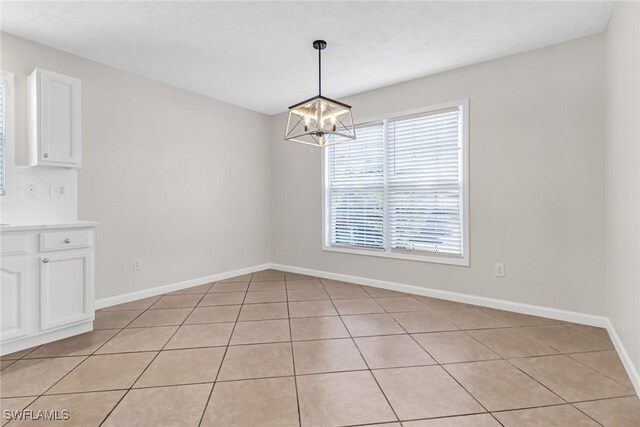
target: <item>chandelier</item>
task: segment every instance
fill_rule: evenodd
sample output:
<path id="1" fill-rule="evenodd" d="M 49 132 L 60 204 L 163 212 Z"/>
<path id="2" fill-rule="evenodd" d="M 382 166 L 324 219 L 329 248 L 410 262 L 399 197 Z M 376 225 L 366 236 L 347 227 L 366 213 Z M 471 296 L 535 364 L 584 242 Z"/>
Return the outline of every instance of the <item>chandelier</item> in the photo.
<path id="1" fill-rule="evenodd" d="M 355 139 L 355 132 L 351 110 L 351 106 L 346 104 L 323 96 L 321 90 L 321 52 L 326 48 L 327 44 L 324 40 L 315 40 L 312 47 L 318 51 L 318 95 L 289 107 L 289 115 L 284 139 L 290 141 L 321 147 L 327 146 Z"/>

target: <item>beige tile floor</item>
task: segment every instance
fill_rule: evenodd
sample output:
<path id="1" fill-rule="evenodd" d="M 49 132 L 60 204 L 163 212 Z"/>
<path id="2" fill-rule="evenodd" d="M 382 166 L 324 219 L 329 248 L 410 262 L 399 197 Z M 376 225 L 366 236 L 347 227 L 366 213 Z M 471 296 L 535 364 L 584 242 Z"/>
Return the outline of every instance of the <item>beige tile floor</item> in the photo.
<path id="1" fill-rule="evenodd" d="M 1 357 L 0 404 L 3 410 L 70 410 L 70 420 L 51 423 L 60 426 L 338 426 L 362 426 L 369 425 L 419 427 L 492 426 L 609 426 L 613 427 L 640 426 L 640 403 L 605 331 L 564 322 L 277 271 L 268 270 L 97 311 L 94 332 Z M 48 425 L 44 421 L 24 422 L 10 421 L 7 425 Z"/>

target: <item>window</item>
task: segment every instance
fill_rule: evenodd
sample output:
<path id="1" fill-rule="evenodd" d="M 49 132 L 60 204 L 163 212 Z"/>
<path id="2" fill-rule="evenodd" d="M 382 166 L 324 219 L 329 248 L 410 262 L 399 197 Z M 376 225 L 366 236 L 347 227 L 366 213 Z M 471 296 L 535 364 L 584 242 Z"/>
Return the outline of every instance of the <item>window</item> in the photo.
<path id="1" fill-rule="evenodd" d="M 0 70 L 0 195 L 3 196 L 7 194 L 8 171 L 12 166 L 12 147 L 13 103 L 13 75 Z"/>
<path id="2" fill-rule="evenodd" d="M 325 249 L 344 252 L 463 265 L 468 265 L 467 164 L 467 102 L 461 102 L 419 112 L 400 115 L 356 126 L 357 140 L 328 147 L 324 158 Z"/>

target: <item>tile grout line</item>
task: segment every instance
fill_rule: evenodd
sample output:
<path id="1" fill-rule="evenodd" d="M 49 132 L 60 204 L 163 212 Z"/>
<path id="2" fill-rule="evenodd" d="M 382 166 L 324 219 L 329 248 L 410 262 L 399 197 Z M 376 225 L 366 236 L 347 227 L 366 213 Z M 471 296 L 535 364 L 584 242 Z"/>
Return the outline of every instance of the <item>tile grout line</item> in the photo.
<path id="1" fill-rule="evenodd" d="M 30 406 L 42 397 L 45 397 L 46 393 L 52 389 L 58 384 L 65 378 L 77 369 L 92 356 L 101 348 L 114 338 L 122 331 L 132 322 L 144 313 L 148 308 L 143 310 L 136 316 L 127 323 L 126 323 L 124 327 L 119 329 L 117 333 L 96 348 L 93 352 L 88 355 L 72 356 L 66 356 L 69 357 L 84 357 L 82 361 L 56 381 L 56 382 L 37 396 L 38 397 L 26 407 Z M 38 346 L 32 351 L 25 355 L 26 356 L 42 346 Z M 114 409 L 120 401 L 124 396 L 124 394 L 119 401 L 114 405 Z M 161 298 L 160 295 L 152 304 Z M 34 358 L 33 360 L 39 360 Z M 139 311 L 137 310 L 131 310 L 134 311 Z"/>
<path id="2" fill-rule="evenodd" d="M 112 311 L 139 311 L 141 312 L 128 322 L 121 328 L 108 328 L 96 329 L 94 326 L 92 330 L 85 333 L 89 333 L 98 330 L 118 330 L 115 335 L 106 341 L 97 348 L 94 352 L 89 354 L 89 356 L 92 355 L 107 342 L 113 338 L 130 324 L 143 314 L 148 308 L 141 310 L 109 310 Z M 17 359 L 6 359 L 11 361 L 14 363 L 21 360 L 25 359 L 29 355 L 33 353 L 40 348 L 50 343 L 46 343 L 38 345 L 26 350 L 30 350 L 25 354 Z M 54 341 L 54 342 L 61 341 L 65 339 L 73 338 L 73 336 Z M 155 302 L 162 297 L 162 295 L 158 295 Z M 38 359 L 42 359 L 40 358 L 30 358 L 29 360 Z M 66 357 L 64 356 L 49 356 L 52 357 Z M 77 357 L 75 356 L 65 356 L 68 357 Z M 47 389 L 45 392 L 49 390 Z"/>
<path id="3" fill-rule="evenodd" d="M 489 414 L 500 426 L 505 427 L 505 425 L 491 412 L 489 412 Z"/>
<path id="4" fill-rule="evenodd" d="M 573 403 L 577 403 L 568 400 L 564 398 L 550 388 L 534 377 L 516 365 L 511 362 L 511 360 L 516 359 L 527 359 L 539 357 L 555 357 L 562 356 L 569 357 L 568 355 L 563 353 L 558 354 L 532 357 L 510 358 L 509 359 L 505 358 L 502 359 L 521 372 L 533 380 L 564 401 L 565 403 L 573 406 Z M 595 372 L 599 373 L 613 381 L 617 384 L 622 385 L 618 382 L 601 373 L 595 369 L 577 360 L 570 358 L 575 361 L 582 365 L 586 368 Z M 611 398 L 627 397 L 625 396 L 615 396 Z M 609 399 L 607 398 L 601 398 L 597 399 L 592 400 L 598 400 Z M 584 401 L 580 401 L 579 403 Z"/>
<path id="5" fill-rule="evenodd" d="M 140 313 L 128 322 L 127 322 L 123 328 L 119 329 L 119 331 L 110 338 L 96 348 L 93 352 L 88 355 L 72 356 L 67 357 L 84 357 L 82 361 L 59 379 L 55 383 L 38 395 L 37 400 L 41 397 L 45 396 L 47 392 L 51 390 L 65 378 L 77 369 L 82 365 L 101 348 L 123 331 L 126 327 L 147 311 L 149 307 L 143 310 Z M 151 305 L 158 301 L 161 297 L 160 295 Z M 33 350 L 35 351 L 36 349 L 41 347 L 40 345 Z M 37 360 L 36 358 L 31 360 Z M 27 353 L 30 354 L 31 352 Z"/>
<path id="6" fill-rule="evenodd" d="M 513 412 L 527 410 L 531 410 L 547 408 L 559 407 L 564 406 L 568 406 L 572 407 L 592 420 L 597 424 L 603 427 L 607 427 L 589 415 L 579 409 L 579 408 L 575 407 L 573 403 L 567 403 L 563 403 L 544 405 L 540 406 L 520 408 L 494 411 L 491 414 L 497 419 L 494 414 Z M 608 398 L 606 399 L 599 399 L 595 401 L 615 399 L 616 398 Z M 583 403 L 581 402 L 574 402 L 577 403 Z"/>
<path id="7" fill-rule="evenodd" d="M 601 423 L 593 417 L 572 403 L 569 405 L 581 413 L 598 424 L 603 427 L 605 427 L 604 424 Z"/>
<path id="8" fill-rule="evenodd" d="M 180 329 L 182 325 L 190 315 L 197 306 L 197 303 L 191 310 L 189 314 L 186 316 L 181 325 L 176 328 L 176 329 L 162 346 L 157 352 L 156 354 L 135 379 L 131 384 L 124 394 L 119 400 L 107 414 L 100 423 L 99 426 L 103 425 L 119 405 L 126 397 L 137 382 L 144 374 L 157 358 L 166 346 Z M 135 319 L 131 322 L 126 325 L 129 325 L 147 311 L 154 305 L 163 298 L 167 294 L 163 294 L 161 297 L 154 302 Z M 198 303 L 204 298 L 203 294 L 198 301 Z M 209 287 L 209 290 L 212 285 Z"/>
<path id="9" fill-rule="evenodd" d="M 236 316 L 236 321 L 235 321 L 228 339 L 221 359 L 220 364 L 206 402 L 198 423 L 198 427 L 202 425 L 206 412 L 211 400 L 216 384 L 224 363 L 226 356 L 228 350 L 237 324 L 238 323 L 238 319 L 242 310 L 242 306 L 247 295 L 249 287 L 253 277 L 253 272 L 251 275 L 241 306 Z"/>
<path id="10" fill-rule="evenodd" d="M 451 365 L 449 364 L 441 364 L 423 347 L 416 341 L 414 336 L 410 333 L 400 324 L 399 326 L 404 330 L 406 334 L 410 336 L 420 347 L 432 357 L 436 363 L 444 369 L 447 374 L 451 376 L 459 385 L 485 409 L 486 413 L 490 414 L 498 423 L 502 424 L 482 403 L 478 401 L 476 397 L 467 390 L 456 378 L 452 376 L 450 372 L 443 367 L 446 365 Z M 493 353 L 497 355 L 500 359 L 491 359 L 494 360 L 505 360 L 513 366 L 505 357 L 497 353 L 489 348 L 475 337 L 469 333 L 469 331 L 478 330 L 480 329 L 465 329 L 459 326 L 454 324 L 454 326 L 458 327 L 460 331 L 464 333 L 468 336 Z M 482 328 L 479 330 L 497 330 L 510 328 L 511 329 L 518 329 L 518 326 L 512 326 L 508 324 L 504 327 Z M 383 305 L 382 307 L 386 313 L 390 315 L 396 323 L 400 323 L 393 317 L 393 312 L 399 313 L 404 311 L 388 311 Z M 564 354 L 551 346 L 547 346 L 558 352 L 556 355 Z M 485 312 L 485 314 L 497 320 L 503 321 L 502 320 L 490 315 L 491 314 Z M 557 396 L 558 395 L 543 384 L 540 384 L 544 387 Z M 421 312 L 424 310 L 410 310 L 405 312 Z M 567 403 L 563 403 L 573 406 L 573 405 L 559 396 L 558 397 Z M 472 363 L 475 361 L 470 361 L 468 362 L 459 362 L 462 363 Z M 552 355 L 544 355 L 539 357 L 550 356 L 554 356 Z M 530 377 L 535 381 L 539 383 L 535 378 Z M 376 297 L 371 297 L 378 302 Z M 596 371 L 595 369 L 591 368 L 592 370 Z M 515 368 L 519 369 L 516 365 Z M 582 335 L 588 335 L 583 333 Z M 429 366 L 428 364 L 423 366 Z M 539 326 L 537 325 L 531 325 L 534 326 Z M 541 342 L 544 346 L 545 344 Z M 524 373 L 528 376 L 530 375 Z"/>
<path id="11" fill-rule="evenodd" d="M 588 352 L 583 352 L 581 353 L 564 353 L 563 355 L 567 356 L 568 357 L 582 365 L 594 371 L 599 373 L 604 376 L 618 384 L 624 387 L 628 388 L 630 387 L 629 385 L 620 383 L 621 382 L 612 377 L 606 373 L 601 371 L 601 370 L 595 368 L 588 365 L 584 362 L 571 356 L 573 354 L 583 354 Z M 596 351 L 592 353 L 608 351 L 610 350 L 599 350 L 601 351 Z M 630 388 L 633 388 L 632 384 Z"/>
<path id="12" fill-rule="evenodd" d="M 501 359 L 491 359 L 486 361 L 499 360 L 503 360 L 512 366 L 514 365 L 504 358 L 501 354 L 500 354 L 494 351 L 483 343 L 478 339 L 469 333 L 465 330 L 460 331 L 476 342 L 494 354 L 500 358 Z M 464 388 L 453 375 L 450 371 L 443 366 L 442 369 L 443 369 L 457 382 Z M 487 410 L 491 415 L 500 425 L 504 425 L 494 414 L 493 416 L 493 412 Z M 486 409 L 482 403 L 478 402 L 482 407 Z M 471 394 L 466 388 L 464 389 L 468 392 L 467 393 Z M 468 362 L 470 363 L 474 363 L 479 361 L 474 361 L 476 362 Z M 551 391 L 554 395 L 556 394 L 552 392 L 554 391 L 548 390 Z M 565 399 L 559 398 L 563 400 Z M 514 366 L 516 369 L 517 367 Z"/>
<path id="13" fill-rule="evenodd" d="M 354 345 L 365 364 L 368 373 L 373 379 L 395 417 L 396 417 L 396 422 L 400 420 L 395 408 L 394 408 L 389 399 L 382 388 L 370 367 L 366 359 L 363 355 L 354 338 L 351 332 L 347 326 L 334 303 L 333 299 L 329 298 L 329 300 L 338 314 L 341 322 L 343 326 L 349 335 L 352 343 Z M 325 291 L 326 292 L 325 284 L 321 280 L 321 284 Z M 367 292 L 365 288 L 365 292 Z"/>
<path id="14" fill-rule="evenodd" d="M 524 328 L 538 327 L 540 325 L 524 326 L 513 326 L 486 328 L 460 328 L 453 325 L 456 329 L 452 330 L 448 329 L 410 332 L 405 332 L 412 335 L 419 334 L 431 334 L 447 332 L 460 332 L 489 331 L 514 330 Z M 425 313 L 429 314 L 438 313 L 427 310 L 418 310 L 414 311 L 398 311 L 374 313 L 358 313 L 327 315 L 318 315 L 295 317 L 293 318 L 306 318 L 329 317 L 341 316 L 348 317 L 363 316 L 377 314 L 390 314 L 393 318 L 393 314 L 416 313 Z M 606 348 L 594 350 L 563 352 L 538 340 L 532 339 L 558 352 L 557 353 L 542 355 L 520 356 L 513 358 L 540 357 L 559 355 L 565 355 L 613 351 Z M 130 323 L 137 319 L 133 319 L 126 327 L 120 328 L 104 328 L 95 330 L 118 330 L 134 328 L 147 328 L 171 326 L 178 326 L 175 324 L 139 326 L 131 326 Z M 208 308 L 237 306 L 240 304 L 225 304 L 206 306 L 199 305 L 195 308 Z M 274 301 L 272 302 L 245 303 L 241 306 L 252 305 L 259 305 L 283 303 L 287 301 Z M 192 324 L 204 324 L 233 323 L 229 321 L 216 321 L 212 322 L 198 322 Z M 300 302 L 311 302 L 328 301 L 329 299 L 316 300 L 316 299 L 307 300 L 291 301 L 295 303 Z M 285 316 L 273 319 L 261 319 L 264 320 L 286 320 Z M 382 334 L 371 336 L 399 335 L 397 334 Z M 255 320 L 237 320 L 241 323 Z M 10 361 L 17 361 L 22 359 L 10 359 Z M 179 308 L 194 308 L 192 307 L 176 307 Z M 487 346 L 481 341 L 479 341 L 482 345 Z M 161 308 L 165 310 L 173 308 Z M 136 310 L 125 310 L 128 311 L 138 311 Z M 525 338 L 530 338 L 522 335 L 520 335 Z M 472 338 L 478 341 L 477 337 Z M 151 310 L 161 310 L 151 308 Z M 211 293 L 205 294 L 210 295 Z"/>
<path id="15" fill-rule="evenodd" d="M 45 344 L 41 344 L 43 345 L 39 345 L 32 347 L 34 348 L 28 349 L 23 350 L 21 351 L 29 350 L 29 351 L 20 357 L 16 359 L 3 359 L 6 361 L 11 361 L 14 363 L 23 359 L 30 354 Z M 5 356 L 2 356 L 0 359 L 3 357 L 7 357 Z M 11 356 L 9 355 L 11 354 L 7 355 L 7 356 Z"/>
<path id="16" fill-rule="evenodd" d="M 470 396 L 483 408 L 485 412 L 490 413 L 485 406 L 468 390 L 449 372 L 442 365 L 435 357 L 415 339 L 411 334 L 407 332 L 405 328 L 391 316 L 394 320 L 417 345 L 421 348 L 436 362 L 438 367 L 453 379 L 466 393 Z M 454 324 L 454 326 L 458 326 Z"/>
<path id="17" fill-rule="evenodd" d="M 404 423 L 422 421 L 441 420 L 454 419 L 452 418 L 462 417 L 460 418 L 481 415 L 492 415 L 487 412 L 473 412 L 457 415 L 451 415 L 439 416 L 428 418 L 413 418 L 396 422 L 401 424 Z M 379 422 L 375 423 L 355 424 L 340 425 L 340 427 L 358 427 L 379 426 L 383 426 L 389 423 L 397 423 L 395 422 Z M 499 423 L 501 427 L 504 424 Z"/>
<path id="18" fill-rule="evenodd" d="M 294 344 L 292 336 L 291 319 L 289 305 L 289 299 L 288 294 L 289 290 L 287 286 L 287 282 L 286 273 L 284 274 L 285 288 L 286 303 L 287 309 L 287 314 L 289 329 L 290 345 L 292 357 L 294 380 L 294 387 L 296 395 L 296 399 L 298 420 L 298 425 L 301 426 L 302 425 L 300 403 L 298 386 L 297 381 L 297 372 L 296 368 L 295 357 Z"/>
<path id="19" fill-rule="evenodd" d="M 577 354 L 590 353 L 607 351 L 609 350 L 598 350 L 594 351 L 565 353 L 562 352 L 544 355 L 536 355 L 512 357 L 505 357 L 496 352 L 498 358 L 446 363 L 444 365 L 462 364 L 479 361 L 517 359 L 537 358 Z M 91 353 L 72 355 L 73 354 L 65 355 L 64 354 L 29 358 L 26 355 L 24 359 L 14 359 L 8 360 L 14 363 L 20 361 L 75 357 L 92 356 L 109 341 L 116 337 L 114 336 L 98 347 L 98 349 Z M 442 333 L 465 332 L 469 330 L 444 330 L 442 331 L 416 332 L 409 332 L 394 334 L 366 335 L 361 337 L 367 338 L 370 337 L 380 337 L 406 335 L 422 335 Z M 107 331 L 112 330 L 121 332 L 127 329 L 141 329 L 164 328 L 181 325 L 168 324 L 166 325 L 152 325 L 141 327 L 128 326 L 124 328 L 98 329 L 95 331 Z M 188 326 L 195 325 L 204 325 L 209 324 L 214 325 L 234 323 L 233 321 L 220 321 L 216 322 L 205 322 L 184 324 Z M 187 347 L 172 349 L 163 349 L 163 351 L 171 351 L 192 348 L 205 348 L 222 347 L 225 345 L 207 345 L 209 346 Z M 105 353 L 103 354 L 124 354 L 139 353 L 156 351 L 158 350 L 141 350 L 137 351 L 125 351 Z M 312 339 L 302 339 L 293 341 L 295 342 L 318 341 L 336 339 L 334 338 L 314 338 Z M 333 317 L 338 317 L 338 315 L 324 315 L 320 316 L 314 316 L 294 318 L 295 319 L 303 319 Z M 571 358 L 592 370 L 600 373 L 605 376 L 608 376 L 594 368 L 589 366 L 578 360 Z M 239 321 L 236 323 L 243 323 L 261 321 L 263 320 L 256 320 Z M 241 343 L 230 345 L 234 346 L 253 345 L 254 343 L 245 344 Z M 349 317 L 364 316 L 369 314 L 356 314 L 354 315 L 345 315 Z M 273 319 L 262 319 L 265 320 L 287 320 L 285 317 Z M 620 383 L 615 379 L 608 377 L 613 381 Z M 312 301 L 297 301 L 295 302 L 314 302 Z M 287 341 L 274 341 L 274 343 L 279 342 L 289 342 Z M 48 345 L 47 344 L 36 347 L 37 348 Z M 475 340 L 477 341 L 476 337 L 470 336 Z M 479 343 L 486 347 L 485 343 Z M 384 313 L 372 313 L 375 314 L 386 314 Z"/>
<path id="20" fill-rule="evenodd" d="M 592 399 L 570 402 L 564 402 L 534 406 L 528 406 L 511 409 L 503 409 L 491 411 L 491 413 L 499 413 L 530 409 L 560 406 L 567 406 L 584 403 L 588 403 L 636 397 L 634 394 L 629 395 Z M 111 389 L 80 391 L 74 391 L 58 393 L 53 393 L 46 395 L 26 395 L 12 396 L 7 398 L 33 398 L 34 400 L 39 397 L 57 396 L 61 396 L 79 394 L 87 394 L 129 390 L 126 388 L 115 388 Z M 213 384 L 211 381 L 194 382 L 137 387 L 132 390 L 138 390 L 158 388 L 167 388 L 179 386 Z M 293 378 L 294 375 L 278 375 L 280 376 L 258 377 L 216 381 L 216 383 L 225 383 L 240 382 L 250 380 L 256 380 L 278 378 Z M 371 370 L 365 369 L 338 371 L 331 371 L 297 375 L 307 377 L 328 374 L 333 374 L 355 372 L 367 372 Z M 397 367 L 393 368 L 383 368 L 374 370 L 397 369 L 412 368 L 410 367 Z M 414 367 L 433 367 L 437 365 L 419 365 Z M 478 412 L 478 414 L 490 413 L 488 412 Z M 340 340 L 346 340 L 350 338 L 340 338 Z M 437 419 L 442 417 L 433 417 Z"/>
<path id="21" fill-rule="evenodd" d="M 598 424 L 602 426 L 602 424 L 589 415 L 585 413 L 578 408 L 571 402 L 565 399 L 557 393 L 525 371 L 519 367 L 515 365 L 508 359 L 503 359 L 508 363 L 515 368 L 539 384 L 550 392 L 555 395 L 567 404 L 573 407 L 577 410 L 585 415 L 590 419 L 591 419 Z M 550 346 L 552 348 L 557 351 L 559 351 L 555 348 Z"/>
<path id="22" fill-rule="evenodd" d="M 153 352 L 160 350 L 136 350 L 134 351 L 122 351 L 98 354 L 92 353 L 73 355 L 63 355 L 43 356 L 26 359 L 24 361 L 35 360 L 78 357 L 89 356 L 96 356 L 116 354 L 127 354 Z M 497 358 L 443 363 L 441 365 L 452 365 L 495 360 L 522 359 L 569 355 L 565 353 L 559 353 L 546 355 L 528 356 L 523 356 L 510 358 L 506 358 L 496 353 Z M 413 335 L 461 332 L 467 332 L 460 330 L 450 331 L 449 329 L 444 331 L 420 332 L 410 333 L 406 332 L 374 335 L 364 335 L 353 338 L 364 338 L 387 337 L 410 335 L 413 339 Z M 183 326 L 202 325 L 218 325 L 236 323 L 245 323 L 275 320 L 288 320 L 285 318 L 278 318 L 274 319 L 264 319 L 241 321 L 207 322 L 188 324 Z M 100 331 L 112 330 L 123 331 L 126 329 L 142 329 L 165 328 L 181 325 L 172 324 L 174 325 L 159 325 L 140 327 L 129 327 L 121 329 L 100 329 Z M 174 351 L 186 349 L 209 348 L 215 348 L 224 347 L 227 345 L 204 345 L 206 346 L 185 347 L 166 349 L 162 349 L 162 351 Z M 311 338 L 307 339 L 299 339 L 292 341 L 295 342 L 324 341 L 342 338 Z M 234 347 L 260 344 L 262 343 L 239 343 L 228 345 Z M 340 317 L 338 316 L 311 316 L 313 317 L 293 318 L 294 319 L 302 319 Z M 273 341 L 269 343 L 286 343 L 290 341 Z M 368 314 L 361 315 L 350 315 L 345 317 L 359 316 L 363 316 Z M 590 369 L 599 372 L 593 368 L 586 366 Z M 106 341 L 107 342 L 116 337 L 115 336 Z M 105 345 L 105 341 L 98 349 Z M 421 346 L 422 350 L 428 351 Z M 387 368 L 375 368 L 378 369 L 389 369 Z M 376 314 L 386 314 L 384 313 L 373 313 Z M 19 360 L 11 360 L 14 362 Z"/>
<path id="23" fill-rule="evenodd" d="M 554 395 L 560 399 L 566 404 L 570 403 L 560 396 L 548 387 L 515 365 L 509 360 L 505 358 L 500 354 L 497 353 L 486 346 L 476 338 L 474 336 L 463 330 L 463 332 L 472 339 L 491 351 L 495 354 L 501 358 L 492 360 L 503 360 L 511 366 L 522 373 L 529 378 L 540 385 Z M 447 371 L 453 378 L 453 375 L 447 370 Z M 474 362 L 467 362 L 470 363 L 476 363 Z M 552 348 L 557 351 L 555 348 L 551 347 Z M 445 370 L 447 369 L 443 367 Z"/>

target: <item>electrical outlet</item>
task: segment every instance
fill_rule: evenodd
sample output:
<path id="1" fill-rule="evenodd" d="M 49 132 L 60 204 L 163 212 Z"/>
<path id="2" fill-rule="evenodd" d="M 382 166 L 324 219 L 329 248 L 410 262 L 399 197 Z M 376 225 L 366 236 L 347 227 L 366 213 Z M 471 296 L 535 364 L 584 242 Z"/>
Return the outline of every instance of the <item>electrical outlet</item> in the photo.
<path id="1" fill-rule="evenodd" d="M 494 266 L 494 275 L 497 277 L 504 277 L 505 275 L 505 267 L 503 263 L 495 263 Z"/>
<path id="2" fill-rule="evenodd" d="M 288 251 L 289 247 L 288 241 L 287 243 L 286 240 L 283 244 L 283 247 L 284 251 Z"/>
<path id="3" fill-rule="evenodd" d="M 142 268 L 142 263 L 141 259 L 134 259 L 133 262 L 133 269 L 136 270 L 141 270 Z"/>
<path id="4" fill-rule="evenodd" d="M 26 185 L 25 183 L 25 195 L 29 197 L 31 197 L 35 196 L 36 192 L 36 184 L 31 183 L 27 183 Z"/>
<path id="5" fill-rule="evenodd" d="M 64 198 L 66 193 L 66 188 L 65 184 L 55 183 L 51 183 L 50 186 L 50 197 L 55 198 Z"/>

